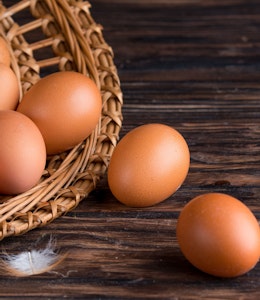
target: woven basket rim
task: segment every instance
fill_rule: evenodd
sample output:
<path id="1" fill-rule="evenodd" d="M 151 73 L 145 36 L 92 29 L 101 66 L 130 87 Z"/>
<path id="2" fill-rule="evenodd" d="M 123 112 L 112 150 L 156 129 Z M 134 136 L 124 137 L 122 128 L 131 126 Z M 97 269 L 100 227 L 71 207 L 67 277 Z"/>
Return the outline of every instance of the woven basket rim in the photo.
<path id="1" fill-rule="evenodd" d="M 90 3 L 82 0 L 36 0 L 32 1 L 23 0 L 10 7 L 4 7 L 4 1 L 0 2 L 0 35 L 6 39 L 10 48 L 12 62 L 11 66 L 19 80 L 21 93 L 25 93 L 42 77 L 56 71 L 76 71 L 86 75 L 93 79 L 101 91 L 103 104 L 102 113 L 98 125 L 88 138 L 72 149 L 58 155 L 48 157 L 45 170 L 39 183 L 31 189 L 19 195 L 13 196 L 0 195 L 0 240 L 8 236 L 19 235 L 38 227 L 43 226 L 73 209 L 95 189 L 97 183 L 106 172 L 111 156 L 119 138 L 119 134 L 122 124 L 122 112 L 123 98 L 118 75 L 113 59 L 113 50 L 104 40 L 102 28 L 92 17 L 90 10 Z M 30 16 L 27 23 L 19 25 L 17 15 L 22 13 Z M 39 59 L 41 51 L 45 51 L 49 56 L 43 59 Z M 37 40 L 29 40 L 33 36 L 41 37 Z"/>

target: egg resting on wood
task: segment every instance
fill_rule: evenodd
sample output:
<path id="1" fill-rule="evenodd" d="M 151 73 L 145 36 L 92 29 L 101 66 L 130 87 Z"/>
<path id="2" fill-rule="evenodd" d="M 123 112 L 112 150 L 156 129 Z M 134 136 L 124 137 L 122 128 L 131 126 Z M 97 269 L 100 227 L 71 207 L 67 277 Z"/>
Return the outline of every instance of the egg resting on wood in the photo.
<path id="1" fill-rule="evenodd" d="M 235 198 L 226 194 L 220 193 L 208 193 L 196 197 L 185 205 L 180 214 L 178 219 L 176 232 L 179 245 L 181 250 L 188 261 L 200 270 L 212 275 L 220 277 L 235 277 L 244 274 L 250 270 L 257 264 L 260 254 L 260 232 L 259 225 L 256 218 L 247 206 Z"/>
<path id="2" fill-rule="evenodd" d="M 112 155 L 108 170 L 108 184 L 113 194 L 119 201 L 128 206 L 137 207 L 147 207 L 158 203 L 164 200 L 170 196 L 181 186 L 187 175 L 190 163 L 190 155 L 188 146 L 184 138 L 178 131 L 167 125 L 154 123 L 156 124 L 148 124 L 137 127 L 125 135 L 119 142 Z"/>

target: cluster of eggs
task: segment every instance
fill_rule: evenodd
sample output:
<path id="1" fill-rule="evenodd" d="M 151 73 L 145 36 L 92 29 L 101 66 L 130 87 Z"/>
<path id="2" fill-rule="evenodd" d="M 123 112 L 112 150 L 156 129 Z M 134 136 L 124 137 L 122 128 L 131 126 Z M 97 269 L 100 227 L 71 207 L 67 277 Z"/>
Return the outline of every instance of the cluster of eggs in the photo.
<path id="1" fill-rule="evenodd" d="M 4 39 L 0 39 L 0 87 L 1 91 L 0 106 L 0 194 L 7 194 L 12 195 L 22 193 L 28 190 L 37 184 L 42 176 L 46 163 L 47 155 L 55 155 L 72 148 L 89 136 L 96 126 L 100 118 L 102 106 L 101 94 L 95 83 L 88 77 L 78 72 L 70 71 L 63 71 L 57 72 L 42 78 L 31 88 L 24 95 L 20 95 L 19 88 L 19 83 L 17 78 L 10 66 L 10 53 Z"/>

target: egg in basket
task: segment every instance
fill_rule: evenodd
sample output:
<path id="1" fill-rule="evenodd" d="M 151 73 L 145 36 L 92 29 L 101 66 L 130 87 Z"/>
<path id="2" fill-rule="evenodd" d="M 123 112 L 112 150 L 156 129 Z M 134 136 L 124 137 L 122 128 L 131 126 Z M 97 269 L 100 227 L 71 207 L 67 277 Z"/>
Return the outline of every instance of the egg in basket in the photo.
<path id="1" fill-rule="evenodd" d="M 113 60 L 113 51 L 104 40 L 101 26 L 96 23 L 90 14 L 90 4 L 85 1 L 40 0 L 33 1 L 23 0 L 12 6 L 6 7 L 3 1 L 0 7 L 0 35 L 5 41 L 11 57 L 11 68 L 18 80 L 19 92 L 20 96 L 17 113 L 29 116 L 31 107 L 37 108 L 37 87 L 41 86 L 38 95 L 46 94 L 46 100 L 50 106 L 52 89 L 57 91 L 57 99 L 52 101 L 54 106 L 59 102 L 60 115 L 53 119 L 53 123 L 49 122 L 46 134 L 56 130 L 58 122 L 72 138 L 76 136 L 78 131 L 73 127 L 73 110 L 77 108 L 76 101 L 66 102 L 66 98 L 71 93 L 66 91 L 66 87 L 70 90 L 78 90 L 77 99 L 80 94 L 79 82 L 87 81 L 95 91 L 96 105 L 94 112 L 90 110 L 90 116 L 98 115 L 89 127 L 84 116 L 80 117 L 80 112 L 84 111 L 84 102 L 81 98 L 83 107 L 77 109 L 78 118 L 74 116 L 77 123 L 81 118 L 83 122 L 80 126 L 82 133 L 80 138 L 60 148 L 47 147 L 47 154 L 43 171 L 37 183 L 28 189 L 19 193 L 0 193 L 0 240 L 7 236 L 22 234 L 32 229 L 46 224 L 76 207 L 95 188 L 97 183 L 107 170 L 110 158 L 117 143 L 122 123 L 122 93 L 120 87 L 120 82 Z M 66 140 L 61 131 L 56 141 L 52 138 L 53 143 Z M 62 74 L 66 74 L 61 83 L 54 84 Z M 19 154 L 19 146 L 14 151 L 13 157 Z M 41 83 L 49 80 L 52 84 L 48 83 L 46 87 Z M 28 99 L 31 94 L 35 101 Z M 31 162 L 27 159 L 28 168 Z M 18 20 L 24 20 L 21 25 Z M 69 104 L 74 103 L 69 110 Z M 40 112 L 45 111 L 42 106 Z"/>

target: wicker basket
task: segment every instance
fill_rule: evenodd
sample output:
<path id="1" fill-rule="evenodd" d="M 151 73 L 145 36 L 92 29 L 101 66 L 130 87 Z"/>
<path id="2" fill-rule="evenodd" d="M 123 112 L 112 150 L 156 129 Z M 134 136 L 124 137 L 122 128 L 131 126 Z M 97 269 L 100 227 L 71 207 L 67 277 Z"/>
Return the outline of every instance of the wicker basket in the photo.
<path id="1" fill-rule="evenodd" d="M 113 60 L 113 52 L 104 40 L 101 26 L 96 24 L 91 15 L 89 3 L 79 0 L 23 0 L 10 7 L 4 7 L 4 0 L 0 5 L 0 34 L 7 40 L 12 58 L 12 67 L 20 82 L 21 93 L 24 93 L 43 76 L 58 70 L 73 70 L 86 74 L 94 80 L 101 91 L 103 102 L 102 116 L 98 125 L 89 138 L 71 150 L 48 158 L 46 164 L 46 168 L 38 185 L 24 193 L 13 197 L 0 195 L 0 239 L 13 235 L 20 235 L 34 228 L 45 225 L 60 216 L 73 209 L 95 188 L 98 181 L 106 171 L 112 153 L 117 142 L 122 122 L 122 95 L 118 75 Z M 19 24 L 17 20 L 23 20 L 23 24 Z"/>

